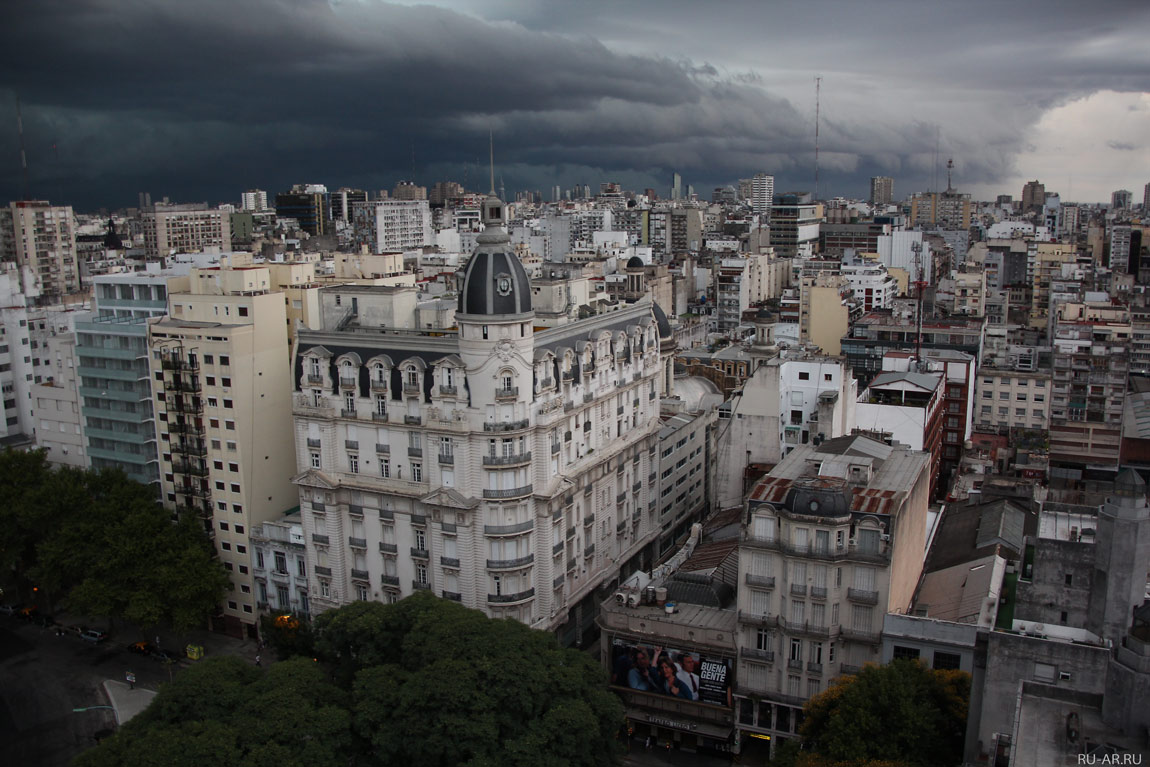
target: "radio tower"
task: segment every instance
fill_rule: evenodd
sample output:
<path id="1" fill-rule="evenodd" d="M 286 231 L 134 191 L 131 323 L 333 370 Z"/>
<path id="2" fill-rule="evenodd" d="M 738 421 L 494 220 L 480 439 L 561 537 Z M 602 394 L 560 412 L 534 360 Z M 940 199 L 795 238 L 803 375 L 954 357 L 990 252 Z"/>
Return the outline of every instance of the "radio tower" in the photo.
<path id="1" fill-rule="evenodd" d="M 813 201 L 817 202 L 819 198 L 819 134 L 820 112 L 820 93 L 822 76 L 816 76 L 816 107 L 814 173 L 814 196 Z"/>
<path id="2" fill-rule="evenodd" d="M 20 103 L 18 94 L 16 94 L 16 113 L 19 143 L 20 155 L 23 178 L 23 200 L 31 200 L 31 192 L 30 179 L 25 146 L 22 122 L 22 117 Z"/>
<path id="3" fill-rule="evenodd" d="M 947 191 L 950 192 L 952 191 L 952 171 L 954 167 L 954 163 L 952 158 L 949 158 L 946 165 L 947 171 Z"/>
<path id="4" fill-rule="evenodd" d="M 917 301 L 916 314 L 916 339 L 915 343 L 916 355 L 916 365 L 921 371 L 923 363 L 921 347 L 922 339 L 924 292 L 927 283 L 924 279 L 921 242 L 912 242 L 911 246 L 917 278 L 914 283 Z"/>

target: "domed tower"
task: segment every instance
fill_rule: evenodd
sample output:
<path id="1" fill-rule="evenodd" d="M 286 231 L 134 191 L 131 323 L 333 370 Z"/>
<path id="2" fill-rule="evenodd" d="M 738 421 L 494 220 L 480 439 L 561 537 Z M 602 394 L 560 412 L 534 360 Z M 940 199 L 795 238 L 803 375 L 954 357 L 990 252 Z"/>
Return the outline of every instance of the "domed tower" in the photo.
<path id="1" fill-rule="evenodd" d="M 483 203 L 481 213 L 484 231 L 478 235 L 476 248 L 464 268 L 456 317 L 459 330 L 459 353 L 466 366 L 471 406 L 486 408 L 485 421 L 510 422 L 527 418 L 532 395 L 533 318 L 530 281 L 512 246 L 505 230 L 506 209 L 501 200 L 492 193 Z"/>
<path id="2" fill-rule="evenodd" d="M 779 317 L 764 306 L 758 310 L 752 323 L 755 329 L 755 335 L 749 351 L 754 361 L 751 367 L 756 368 L 762 365 L 769 359 L 778 355 L 779 348 L 775 340 L 775 331 Z"/>
<path id="3" fill-rule="evenodd" d="M 625 269 L 626 281 L 625 300 L 630 301 L 635 301 L 642 297 L 646 292 L 646 274 L 644 268 L 644 262 L 637 256 L 632 256 L 626 264 Z"/>

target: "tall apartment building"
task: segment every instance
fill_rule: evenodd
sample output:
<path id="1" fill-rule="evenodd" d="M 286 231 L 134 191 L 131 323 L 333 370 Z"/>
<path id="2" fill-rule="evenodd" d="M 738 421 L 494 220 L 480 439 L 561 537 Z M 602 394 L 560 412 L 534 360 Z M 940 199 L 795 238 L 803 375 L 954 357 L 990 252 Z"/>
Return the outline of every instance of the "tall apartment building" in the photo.
<path id="1" fill-rule="evenodd" d="M 1124 189 L 1113 192 L 1111 196 L 1111 210 L 1117 211 L 1120 210 L 1130 210 L 1133 202 L 1133 192 Z"/>
<path id="2" fill-rule="evenodd" d="M 353 205 L 354 242 L 359 246 L 366 245 L 376 253 L 424 247 L 434 242 L 429 204 L 426 200 L 376 200 Z"/>
<path id="3" fill-rule="evenodd" d="M 843 262 L 840 267 L 840 273 L 848 282 L 854 298 L 864 312 L 892 307 L 898 292 L 898 284 L 881 262 L 856 259 Z"/>
<path id="4" fill-rule="evenodd" d="M 770 241 L 779 257 L 796 258 L 809 258 L 813 256 L 819 240 L 820 225 L 823 218 L 822 205 L 803 203 L 797 195 L 781 195 L 772 207 Z"/>
<path id="5" fill-rule="evenodd" d="M 31 392 L 35 418 L 36 446 L 47 451 L 47 460 L 53 464 L 86 468 L 88 461 L 82 426 L 75 348 L 76 336 L 65 326 L 51 328 L 42 350 L 45 354 L 35 377 Z"/>
<path id="6" fill-rule="evenodd" d="M 597 587 L 652 563 L 660 529 L 656 488 L 660 429 L 659 397 L 672 387 L 672 328 L 659 308 L 646 299 L 608 313 L 544 329 L 535 328 L 531 284 L 502 229 L 504 206 L 495 196 L 483 202 L 484 230 L 462 276 L 455 332 L 440 329 L 399 331 L 380 320 L 391 297 L 379 288 L 325 288 L 324 306 L 354 306 L 354 317 L 343 328 L 301 333 L 293 374 L 299 496 L 312 571 L 308 588 L 313 609 L 320 611 L 356 600 L 392 601 L 425 589 L 487 613 L 558 633 L 563 642 L 578 642 L 594 620 Z"/>
<path id="7" fill-rule="evenodd" d="M 742 739 L 769 737 L 774 749 L 780 740 L 794 737 L 803 704 L 840 675 L 856 673 L 868 662 L 879 662 L 884 613 L 908 611 L 920 575 L 925 547 L 929 481 L 926 454 L 883 444 L 860 436 L 846 436 L 797 448 L 756 485 L 749 495 L 739 549 L 737 707 L 751 716 L 738 718 Z"/>
<path id="8" fill-rule="evenodd" d="M 353 221 L 354 206 L 358 203 L 365 203 L 370 198 L 367 191 L 343 187 L 330 195 L 330 213 L 332 221 L 339 220 L 349 224 Z"/>
<path id="9" fill-rule="evenodd" d="M 917 227 L 926 229 L 965 230 L 970 228 L 972 209 L 969 194 L 962 194 L 951 188 L 943 192 L 927 192 L 914 195 L 911 200 L 910 223 Z"/>
<path id="10" fill-rule="evenodd" d="M 158 204 L 142 212 L 146 258 L 154 260 L 178 253 L 227 252 L 231 247 L 231 215 L 225 210 L 207 208 L 206 204 Z"/>
<path id="11" fill-rule="evenodd" d="M 427 200 L 428 196 L 426 187 L 420 186 L 414 182 L 400 180 L 394 188 L 391 194 L 391 199 L 404 201 Z"/>
<path id="12" fill-rule="evenodd" d="M 254 575 L 256 604 L 259 612 L 275 615 L 291 614 L 306 619 L 311 612 L 308 590 L 308 573 L 305 544 L 300 511 L 296 509 L 282 517 L 255 525 L 250 536 L 251 550 L 251 565 Z"/>
<path id="13" fill-rule="evenodd" d="M 751 179 L 751 206 L 754 213 L 760 216 L 761 221 L 769 221 L 774 200 L 774 176 L 764 173 L 758 173 Z"/>
<path id="14" fill-rule="evenodd" d="M 1031 371 L 991 367 L 984 364 L 977 376 L 974 423 L 983 430 L 1002 429 L 1020 429 L 1045 430 L 1049 428 L 1051 400 L 1051 374 L 1047 371 Z"/>
<path id="15" fill-rule="evenodd" d="M 883 368 L 883 358 L 890 352 L 901 352 L 914 349 L 917 342 L 917 327 L 913 318 L 898 316 L 887 310 L 877 310 L 864 315 L 852 325 L 850 333 L 841 340 L 841 350 L 858 378 L 865 383 Z M 987 323 L 984 318 L 928 318 L 923 323 L 921 344 L 924 352 L 943 349 L 966 352 L 979 361 L 982 357 L 983 332 Z"/>
<path id="16" fill-rule="evenodd" d="M 893 199 L 893 178 L 880 176 L 870 178 L 870 194 L 869 199 L 871 204 L 875 206 L 888 205 L 892 203 Z"/>
<path id="17" fill-rule="evenodd" d="M 814 273 L 804 273 L 800 281 L 799 339 L 801 343 L 810 343 L 819 347 L 826 355 L 837 356 L 840 352 L 841 338 L 849 331 L 851 320 L 862 314 L 861 305 L 854 299 L 851 282 L 839 273 L 828 271 L 819 271 Z"/>
<path id="18" fill-rule="evenodd" d="M 1064 303 L 1058 307 L 1053 323 L 1054 362 L 1050 414 L 1050 457 L 1052 478 L 1074 481 L 1095 478 L 1111 479 L 1118 466 L 1123 408 L 1125 402 L 1133 329 L 1128 308 L 1119 305 L 1084 303 Z"/>
<path id="19" fill-rule="evenodd" d="M 9 215 L 11 222 L 11 232 L 8 246 L 12 251 L 11 255 L 19 266 L 30 268 L 36 283 L 36 290 L 46 297 L 58 297 L 81 290 L 81 277 L 77 254 L 75 218 L 71 206 L 54 206 L 46 201 L 14 201 L 9 204 Z M 24 285 L 25 291 L 31 293 L 30 286 Z"/>
<path id="20" fill-rule="evenodd" d="M 1043 184 L 1037 180 L 1026 182 L 1022 190 L 1021 201 L 1021 213 L 1040 212 L 1045 204 L 1045 188 Z"/>
<path id="21" fill-rule="evenodd" d="M 765 252 L 744 254 L 723 258 L 712 268 L 713 288 L 712 292 L 718 331 L 732 334 L 742 323 L 742 315 L 751 306 L 781 295 L 787 281 L 787 267 L 791 263 L 778 260 L 771 249 Z"/>
<path id="22" fill-rule="evenodd" d="M 268 209 L 268 196 L 266 190 L 250 189 L 242 193 L 241 198 L 241 210 L 247 212 L 261 212 Z"/>
<path id="23" fill-rule="evenodd" d="M 237 635 L 255 636 L 256 607 L 249 535 L 256 525 L 278 518 L 297 503 L 291 477 L 295 470 L 291 417 L 290 355 L 284 294 L 271 291 L 270 271 L 235 253 L 215 268 L 193 269 L 189 277 L 173 280 L 168 291 L 168 316 L 147 322 L 157 443 L 160 447 L 160 476 L 163 500 L 179 512 L 202 520 L 232 581 L 215 628 Z"/>
<path id="24" fill-rule="evenodd" d="M 288 218 L 293 219 L 298 223 L 301 230 L 312 236 L 320 236 L 331 233 L 331 215 L 328 190 L 323 184 L 295 184 L 289 191 L 276 194 L 275 201 L 276 215 L 278 219 Z"/>
<path id="25" fill-rule="evenodd" d="M 90 465 L 95 469 L 114 468 L 122 470 L 133 480 L 147 484 L 159 482 L 157 439 L 152 395 L 147 328 L 147 320 L 167 314 L 167 280 L 178 276 L 181 272 L 166 270 L 158 273 L 129 273 L 102 275 L 93 278 L 93 304 L 91 316 L 76 323 L 76 351 L 80 380 L 81 412 Z"/>
<path id="26" fill-rule="evenodd" d="M 428 199 L 431 206 L 443 206 L 450 200 L 462 197 L 465 191 L 462 185 L 452 181 L 437 182 L 430 191 Z M 558 196 L 556 196 L 554 201 L 558 201 Z"/>

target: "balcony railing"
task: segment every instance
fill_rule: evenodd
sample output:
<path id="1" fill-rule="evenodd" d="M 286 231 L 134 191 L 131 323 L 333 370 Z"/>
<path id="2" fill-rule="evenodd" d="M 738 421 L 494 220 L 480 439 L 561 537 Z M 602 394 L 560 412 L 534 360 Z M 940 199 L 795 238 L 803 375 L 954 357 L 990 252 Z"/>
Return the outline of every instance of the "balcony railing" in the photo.
<path id="1" fill-rule="evenodd" d="M 315 565 L 314 570 L 317 575 L 330 577 L 332 575 L 332 571 L 330 567 Z"/>
<path id="2" fill-rule="evenodd" d="M 595 544 L 591 544 L 586 546 L 584 550 L 583 554 L 585 558 L 589 558 L 593 556 L 595 551 Z"/>
<path id="3" fill-rule="evenodd" d="M 312 448 L 321 448 L 322 444 L 321 440 L 317 438 L 307 438 L 307 447 Z"/>
<path id="4" fill-rule="evenodd" d="M 421 416 L 417 415 L 404 415 L 404 423 L 407 425 L 421 425 Z"/>
<path id="5" fill-rule="evenodd" d="M 534 562 L 534 554 L 530 554 L 526 556 L 507 560 L 486 560 L 486 565 L 488 569 L 513 569 L 528 566 Z"/>
<path id="6" fill-rule="evenodd" d="M 810 589 L 810 598 L 817 600 L 825 600 L 827 597 L 827 589 L 824 587 L 811 586 Z"/>
<path id="7" fill-rule="evenodd" d="M 375 448 L 376 453 L 381 454 L 390 454 L 390 447 L 388 444 L 376 443 Z"/>
<path id="8" fill-rule="evenodd" d="M 387 381 L 374 378 L 370 379 L 370 389 L 374 392 L 385 392 L 388 387 Z"/>
<path id="9" fill-rule="evenodd" d="M 457 395 L 458 390 L 456 386 L 450 385 L 439 385 L 439 391 L 441 395 L 453 396 Z"/>
<path id="10" fill-rule="evenodd" d="M 341 388 L 352 389 L 356 388 L 358 383 L 356 377 L 347 377 L 341 376 L 339 380 L 339 384 Z"/>
<path id="11" fill-rule="evenodd" d="M 807 671 L 812 674 L 822 674 L 823 670 L 823 663 L 809 662 L 807 664 Z"/>
<path id="12" fill-rule="evenodd" d="M 454 465 L 454 454 L 438 453 L 438 462 L 443 465 Z"/>
<path id="13" fill-rule="evenodd" d="M 354 568 L 350 570 L 350 575 L 352 579 L 357 580 L 369 581 L 370 575 L 368 571 L 364 570 L 354 569 Z"/>
<path id="14" fill-rule="evenodd" d="M 354 408 L 341 408 L 340 413 L 341 417 L 348 418 L 357 418 L 357 410 Z"/>
<path id="15" fill-rule="evenodd" d="M 523 522 L 505 525 L 484 525 L 484 535 L 513 535 L 528 532 L 534 529 L 534 518 Z"/>
<path id="16" fill-rule="evenodd" d="M 404 395 L 418 395 L 420 392 L 420 386 L 417 384 L 408 383 L 404 383 L 402 387 L 402 391 Z"/>
<path id="17" fill-rule="evenodd" d="M 801 659 L 788 659 L 787 664 L 789 670 L 801 671 L 803 668 L 803 663 Z"/>
<path id="18" fill-rule="evenodd" d="M 532 598 L 536 595 L 533 587 L 525 591 L 509 594 L 488 594 L 487 601 L 490 603 L 512 603 L 521 601 Z"/>
<path id="19" fill-rule="evenodd" d="M 497 500 L 518 498 L 529 495 L 533 492 L 533 486 L 529 484 L 521 487 L 509 489 L 483 489 L 483 497 L 487 499 Z"/>
<path id="20" fill-rule="evenodd" d="M 359 442 L 356 440 L 352 440 L 348 439 L 350 440 L 345 440 L 345 449 L 350 450 L 359 450 Z"/>
<path id="21" fill-rule="evenodd" d="M 388 415 L 386 411 L 382 412 L 377 410 L 373 411 L 371 417 L 373 421 L 379 421 L 386 422 L 388 419 Z"/>
<path id="22" fill-rule="evenodd" d="M 562 552 L 565 546 L 565 541 L 559 541 L 553 545 L 553 556 Z"/>
<path id="23" fill-rule="evenodd" d="M 504 466 L 528 463 L 531 461 L 532 457 L 531 451 L 526 451 L 522 453 L 513 455 L 486 455 L 482 457 L 482 464 L 485 466 Z"/>
<path id="24" fill-rule="evenodd" d="M 461 594 L 457 592 L 452 592 L 444 590 L 442 593 L 442 598 L 452 601 L 461 602 L 462 598 Z"/>
<path id="25" fill-rule="evenodd" d="M 399 586 L 399 579 L 397 576 L 385 575 L 381 575 L 380 581 L 382 585 L 389 586 Z"/>
<path id="26" fill-rule="evenodd" d="M 848 588 L 847 592 L 847 596 L 849 600 L 864 604 L 877 605 L 879 596 L 878 591 L 871 591 L 852 588 Z"/>
<path id="27" fill-rule="evenodd" d="M 806 596 L 807 592 L 807 588 L 806 584 L 800 584 L 792 583 L 790 586 L 790 594 L 793 596 Z"/>
<path id="28" fill-rule="evenodd" d="M 425 581 L 412 580 L 412 588 L 415 590 L 430 590 L 430 584 Z"/>
<path id="29" fill-rule="evenodd" d="M 770 589 L 775 588 L 775 576 L 763 576 L 747 573 L 745 576 L 745 581 L 747 585 L 761 588 Z"/>
<path id="30" fill-rule="evenodd" d="M 881 633 L 849 628 L 845 627 L 840 627 L 840 635 L 843 639 L 872 644 L 878 644 L 881 640 Z"/>
<path id="31" fill-rule="evenodd" d="M 484 431 L 491 432 L 498 432 L 511 431 L 528 428 L 529 424 L 529 419 L 521 419 L 521 420 L 505 422 L 484 422 Z"/>
<path id="32" fill-rule="evenodd" d="M 349 537 L 349 546 L 353 548 L 366 549 L 367 547 L 367 542 L 365 538 L 353 537 Z"/>
<path id="33" fill-rule="evenodd" d="M 445 557 L 441 557 L 440 562 L 441 566 L 451 568 L 458 568 L 461 566 L 459 558 Z"/>
<path id="34" fill-rule="evenodd" d="M 307 374 L 306 379 L 308 384 L 322 384 L 324 380 L 324 376 L 321 374 Z"/>
<path id="35" fill-rule="evenodd" d="M 425 559 L 429 559 L 429 554 L 428 550 L 415 547 L 411 547 L 410 552 L 411 556 L 415 558 Z"/>
<path id="36" fill-rule="evenodd" d="M 840 673 L 846 675 L 856 675 L 861 672 L 862 668 L 861 666 L 844 663 L 840 663 Z"/>
<path id="37" fill-rule="evenodd" d="M 513 386 L 511 387 L 503 387 L 495 389 L 495 396 L 496 400 L 514 399 L 518 397 L 519 390 L 517 386 Z"/>
<path id="38" fill-rule="evenodd" d="M 411 457 L 422 458 L 423 454 L 422 448 L 416 447 L 408 447 L 407 452 L 408 456 Z"/>
<path id="39" fill-rule="evenodd" d="M 329 535 L 313 533 L 312 536 L 313 543 L 324 545 L 328 545 L 330 542 Z"/>
<path id="40" fill-rule="evenodd" d="M 740 647 L 739 652 L 740 656 L 748 659 L 770 664 L 774 662 L 775 653 L 772 651 L 762 650 L 744 647 Z"/>

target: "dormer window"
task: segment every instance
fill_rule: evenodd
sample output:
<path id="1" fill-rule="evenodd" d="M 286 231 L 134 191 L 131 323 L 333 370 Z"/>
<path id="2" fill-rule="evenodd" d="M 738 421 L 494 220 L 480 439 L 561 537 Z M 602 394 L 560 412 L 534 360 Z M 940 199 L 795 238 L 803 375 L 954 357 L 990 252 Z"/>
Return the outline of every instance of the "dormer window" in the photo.
<path id="1" fill-rule="evenodd" d="M 376 363 L 373 369 L 373 381 L 382 384 L 386 383 L 386 369 L 382 363 Z"/>
<path id="2" fill-rule="evenodd" d="M 413 367 L 408 367 L 405 372 L 405 382 L 407 386 L 412 386 L 414 387 L 419 385 L 419 378 L 417 370 Z"/>
<path id="3" fill-rule="evenodd" d="M 443 372 L 443 384 L 446 386 L 454 386 L 454 372 L 453 368 L 446 367 Z"/>
<path id="4" fill-rule="evenodd" d="M 321 376 L 321 371 L 319 359 L 315 357 L 309 357 L 309 375 L 316 377 Z"/>

